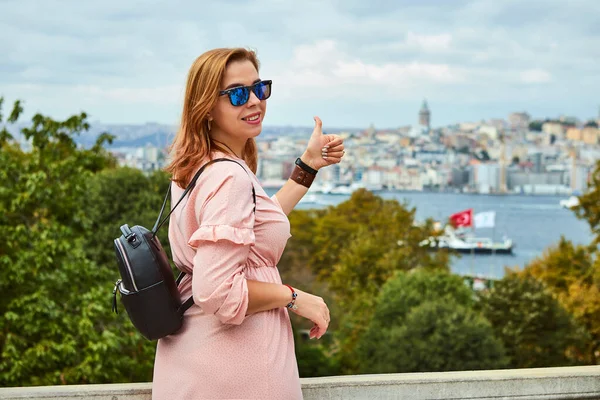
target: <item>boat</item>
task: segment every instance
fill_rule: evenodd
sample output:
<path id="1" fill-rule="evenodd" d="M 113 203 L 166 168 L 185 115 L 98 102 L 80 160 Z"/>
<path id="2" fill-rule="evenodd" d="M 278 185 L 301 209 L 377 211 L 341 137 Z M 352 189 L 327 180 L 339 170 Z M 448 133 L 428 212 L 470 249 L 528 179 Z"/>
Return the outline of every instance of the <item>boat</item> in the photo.
<path id="1" fill-rule="evenodd" d="M 300 199 L 299 204 L 316 204 L 319 202 L 319 198 L 314 194 L 310 194 L 310 193 L 305 195 Z"/>
<path id="2" fill-rule="evenodd" d="M 491 238 L 483 237 L 477 237 L 462 230 L 456 230 L 448 225 L 445 228 L 443 233 L 439 236 L 423 240 L 420 244 L 423 247 L 428 247 L 433 250 L 442 249 L 449 249 L 454 250 L 460 253 L 489 254 L 512 254 L 514 246 L 512 239 L 504 237 L 501 242 L 494 242 Z"/>
<path id="3" fill-rule="evenodd" d="M 571 209 L 578 206 L 579 204 L 579 198 L 576 196 L 572 196 L 567 199 L 560 200 L 559 205 L 560 203 L 560 206 L 567 209 Z"/>
<path id="4" fill-rule="evenodd" d="M 329 194 L 336 195 L 350 195 L 354 192 L 350 186 L 343 185 L 339 185 L 330 190 Z"/>
<path id="5" fill-rule="evenodd" d="M 309 190 L 310 193 L 325 194 L 330 194 L 330 193 L 335 187 L 335 185 L 331 183 L 327 182 L 326 183 L 320 184 L 313 184 Z"/>
<path id="6" fill-rule="evenodd" d="M 315 183 L 309 190 L 309 192 L 314 193 L 322 194 L 339 195 L 343 195 L 350 196 L 356 191 L 360 189 L 365 189 L 375 193 L 383 191 L 383 186 L 375 184 L 365 184 L 361 182 L 345 183 L 337 183 L 327 182 L 320 185 Z"/>
<path id="7" fill-rule="evenodd" d="M 349 188 L 351 192 L 353 192 L 360 189 L 364 189 L 374 193 L 380 192 L 384 190 L 383 185 L 379 184 L 366 184 L 362 182 L 354 182 L 350 184 Z"/>

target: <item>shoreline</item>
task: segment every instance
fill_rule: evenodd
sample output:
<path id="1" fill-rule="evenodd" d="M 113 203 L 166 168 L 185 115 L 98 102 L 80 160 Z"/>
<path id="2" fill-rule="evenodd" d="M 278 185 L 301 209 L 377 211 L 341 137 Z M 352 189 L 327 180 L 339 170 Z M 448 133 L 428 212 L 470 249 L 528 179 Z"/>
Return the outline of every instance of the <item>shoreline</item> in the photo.
<path id="1" fill-rule="evenodd" d="M 560 198 L 567 198 L 575 195 L 571 194 L 551 193 L 520 193 L 516 192 L 502 193 L 492 193 L 470 192 L 453 191 L 449 190 L 444 191 L 434 190 L 399 190 L 392 189 L 388 190 L 382 190 L 370 191 L 376 195 L 383 194 L 400 194 L 404 193 L 411 194 L 424 194 L 428 195 L 433 194 L 448 194 L 472 196 L 493 197 L 538 197 L 549 198 L 553 197 Z M 338 193 L 311 192 L 310 190 L 305 194 L 308 195 L 350 197 L 352 194 Z M 282 188 L 279 186 L 263 186 L 264 191 L 271 191 L 274 193 Z"/>

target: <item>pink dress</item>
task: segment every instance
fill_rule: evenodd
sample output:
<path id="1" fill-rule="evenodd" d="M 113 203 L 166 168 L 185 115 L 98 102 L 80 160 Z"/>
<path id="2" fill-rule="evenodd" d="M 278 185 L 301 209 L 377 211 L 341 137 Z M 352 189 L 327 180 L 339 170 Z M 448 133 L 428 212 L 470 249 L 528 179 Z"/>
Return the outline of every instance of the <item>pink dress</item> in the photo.
<path id="1" fill-rule="evenodd" d="M 301 399 L 302 395 L 294 347 L 294 341 L 288 312 L 285 307 L 247 315 L 248 291 L 246 279 L 277 283 L 282 283 L 276 266 L 291 235 L 289 222 L 275 196 L 270 198 L 264 191 L 256 177 L 242 160 L 216 152 L 215 158 L 226 157 L 238 161 L 243 167 L 228 161 L 215 163 L 205 169 L 194 188 L 170 217 L 169 238 L 175 264 L 187 273 L 180 285 L 181 300 L 185 300 L 193 294 L 195 304 L 185 313 L 183 327 L 175 334 L 159 340 L 157 346 L 152 391 L 154 400 L 217 399 Z M 181 196 L 183 189 L 173 183 L 172 188 L 172 205 Z M 253 213 L 252 185 L 256 192 L 256 211 Z"/>

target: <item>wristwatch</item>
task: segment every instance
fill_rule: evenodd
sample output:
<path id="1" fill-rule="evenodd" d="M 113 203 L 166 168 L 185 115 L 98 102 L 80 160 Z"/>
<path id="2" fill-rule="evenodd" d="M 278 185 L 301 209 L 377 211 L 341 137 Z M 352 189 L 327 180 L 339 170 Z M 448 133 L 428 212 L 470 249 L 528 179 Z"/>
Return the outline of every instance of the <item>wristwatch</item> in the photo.
<path id="1" fill-rule="evenodd" d="M 298 157 L 295 162 L 296 166 L 297 165 L 305 171 L 313 175 L 316 175 L 318 171 L 312 168 L 301 160 L 302 159 Z"/>

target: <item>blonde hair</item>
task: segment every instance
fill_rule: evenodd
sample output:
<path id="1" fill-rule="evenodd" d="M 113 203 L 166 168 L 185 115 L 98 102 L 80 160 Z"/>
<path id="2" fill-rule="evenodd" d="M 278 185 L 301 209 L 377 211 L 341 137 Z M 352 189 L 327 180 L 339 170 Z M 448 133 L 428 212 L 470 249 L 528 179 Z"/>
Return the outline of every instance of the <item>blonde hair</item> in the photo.
<path id="1" fill-rule="evenodd" d="M 189 70 L 187 81 L 180 127 L 169 149 L 172 162 L 164 169 L 172 175 L 172 180 L 180 186 L 185 188 L 189 183 L 200 161 L 206 158 L 212 159 L 212 151 L 217 150 L 227 153 L 229 151 L 210 139 L 207 115 L 218 100 L 220 87 L 226 68 L 231 62 L 240 61 L 250 61 L 259 71 L 259 62 L 254 51 L 241 48 L 220 48 L 205 52 L 196 59 Z M 254 139 L 248 139 L 241 157 L 255 174 L 257 166 L 257 147 Z"/>

